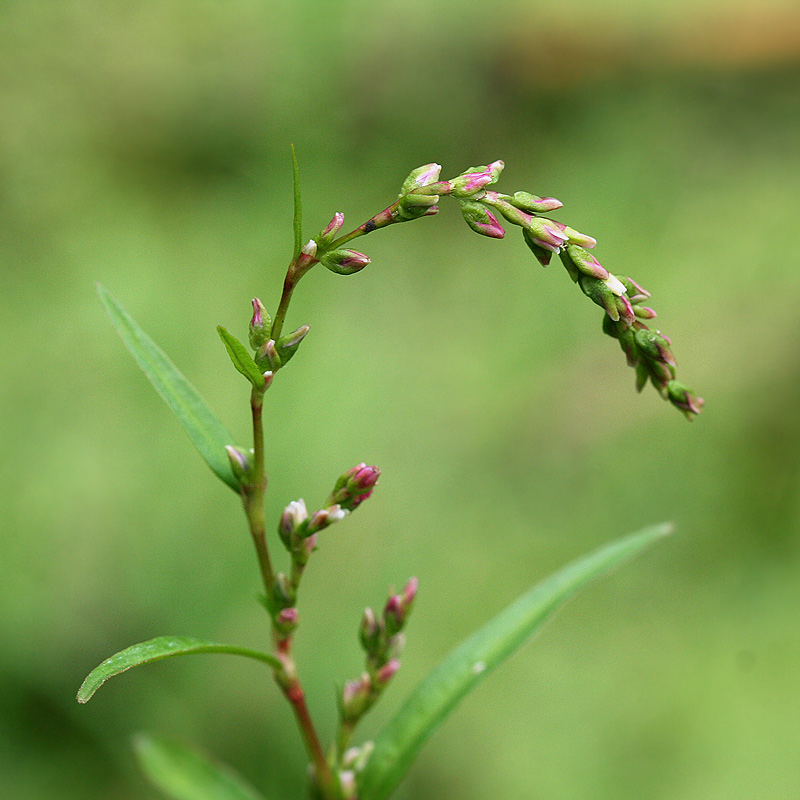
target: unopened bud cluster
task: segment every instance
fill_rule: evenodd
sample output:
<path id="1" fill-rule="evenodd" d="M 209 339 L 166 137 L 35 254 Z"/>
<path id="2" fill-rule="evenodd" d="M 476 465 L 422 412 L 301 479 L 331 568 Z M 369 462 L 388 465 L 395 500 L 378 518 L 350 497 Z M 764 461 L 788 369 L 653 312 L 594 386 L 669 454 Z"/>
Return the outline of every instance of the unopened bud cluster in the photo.
<path id="1" fill-rule="evenodd" d="M 431 164 L 414 171 L 403 186 L 401 197 L 420 197 L 426 194 L 437 201 L 441 195 L 450 195 L 459 202 L 463 217 L 473 231 L 491 238 L 504 238 L 504 223 L 521 227 L 524 241 L 542 265 L 546 267 L 557 253 L 570 276 L 587 297 L 605 310 L 604 330 L 619 340 L 631 366 L 636 368 L 638 390 L 649 380 L 664 398 L 685 413 L 688 418 L 699 413 L 704 402 L 675 379 L 675 361 L 669 348 L 670 341 L 659 332 L 650 330 L 644 322 L 657 316 L 652 309 L 640 303 L 650 295 L 631 279 L 614 276 L 588 251 L 597 245 L 594 238 L 543 215 L 563 206 L 557 199 L 521 192 L 505 195 L 487 188 L 496 182 L 504 166 L 502 161 L 495 161 L 491 165 L 472 168 L 450 181 L 439 181 L 439 165 Z"/>
<path id="2" fill-rule="evenodd" d="M 359 632 L 360 641 L 366 655 L 365 670 L 359 678 L 346 683 L 340 696 L 340 717 L 343 725 L 353 726 L 373 705 L 400 667 L 399 657 L 405 644 L 405 637 L 402 631 L 408 620 L 418 588 L 417 578 L 411 578 L 399 594 L 391 594 L 379 618 L 371 608 L 365 609 Z"/>

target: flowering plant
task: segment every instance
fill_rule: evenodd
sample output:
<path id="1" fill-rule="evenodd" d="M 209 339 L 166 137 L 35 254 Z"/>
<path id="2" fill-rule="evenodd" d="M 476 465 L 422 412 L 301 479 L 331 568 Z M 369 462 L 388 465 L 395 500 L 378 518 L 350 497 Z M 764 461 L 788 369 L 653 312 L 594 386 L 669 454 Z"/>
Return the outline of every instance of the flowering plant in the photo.
<path id="1" fill-rule="evenodd" d="M 273 317 L 259 298 L 253 299 L 247 346 L 222 327 L 217 329 L 235 369 L 249 381 L 253 446 L 240 447 L 182 374 L 105 289 L 99 288 L 101 300 L 129 350 L 180 422 L 213 472 L 240 497 L 257 557 L 264 591 L 260 598 L 269 620 L 271 651 L 259 651 L 192 637 L 163 636 L 125 648 L 90 672 L 77 696 L 86 703 L 105 680 L 134 666 L 179 655 L 216 652 L 243 656 L 267 664 L 294 713 L 310 762 L 309 795 L 317 800 L 384 800 L 395 790 L 428 735 L 471 688 L 528 638 L 579 587 L 667 533 L 669 525 L 658 525 L 607 545 L 533 587 L 453 651 L 411 695 L 374 741 L 352 744 L 359 721 L 379 699 L 400 666 L 407 622 L 417 595 L 418 581 L 411 577 L 399 593 L 392 592 L 381 611 L 365 609 L 358 634 L 366 660 L 362 674 L 344 683 L 339 694 L 339 725 L 331 744 L 325 748 L 309 711 L 292 650 L 300 619 L 298 599 L 306 565 L 320 544 L 320 534 L 355 511 L 372 494 L 380 475 L 378 468 L 361 463 L 338 477 L 327 500 L 311 513 L 302 498 L 289 502 L 277 523 L 278 538 L 288 554 L 289 570 L 276 570 L 268 538 L 265 505 L 267 478 L 262 414 L 265 396 L 276 376 L 296 354 L 310 330 L 306 324 L 286 334 L 282 333 L 291 299 L 299 282 L 317 263 L 340 275 L 354 274 L 370 264 L 369 256 L 348 247 L 352 241 L 387 226 L 437 214 L 441 197 L 454 198 L 468 226 L 479 235 L 503 239 L 506 225 L 520 227 L 525 244 L 544 267 L 558 254 L 570 277 L 586 296 L 603 309 L 603 331 L 620 342 L 640 390 L 648 383 L 690 419 L 699 413 L 704 402 L 676 378 L 670 339 L 647 325 L 657 314 L 643 303 L 650 294 L 631 278 L 611 274 L 591 253 L 596 240 L 546 216 L 562 206 L 557 199 L 520 192 L 509 195 L 492 190 L 504 167 L 502 160 L 468 170 L 449 180 L 440 180 L 440 165 L 428 164 L 410 172 L 394 203 L 343 235 L 344 215 L 337 212 L 318 234 L 304 243 L 297 163 L 294 158 L 295 195 L 294 250 Z M 167 796 L 181 800 L 254 800 L 262 796 L 229 769 L 195 751 L 155 736 L 137 738 L 137 754 L 145 773 Z"/>

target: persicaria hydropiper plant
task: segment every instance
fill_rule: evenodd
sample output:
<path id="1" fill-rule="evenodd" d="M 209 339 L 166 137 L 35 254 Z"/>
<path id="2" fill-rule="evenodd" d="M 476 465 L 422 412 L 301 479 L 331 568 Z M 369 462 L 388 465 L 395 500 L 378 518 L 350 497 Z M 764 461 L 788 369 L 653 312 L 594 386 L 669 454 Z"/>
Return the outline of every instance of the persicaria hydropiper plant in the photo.
<path id="1" fill-rule="evenodd" d="M 310 512 L 302 499 L 290 501 L 276 524 L 278 538 L 288 554 L 289 570 L 276 570 L 267 535 L 265 500 L 267 483 L 262 416 L 264 397 L 279 371 L 288 364 L 309 332 L 309 325 L 282 333 L 291 298 L 300 280 L 318 263 L 341 276 L 356 273 L 371 263 L 368 256 L 349 247 L 352 241 L 387 226 L 437 214 L 441 197 L 453 197 L 469 227 L 478 234 L 500 239 L 508 225 L 520 227 L 524 242 L 544 267 L 556 253 L 581 291 L 603 309 L 603 331 L 619 341 L 630 366 L 634 367 L 639 391 L 649 381 L 664 398 L 690 418 L 699 413 L 704 402 L 676 378 L 669 338 L 647 326 L 657 314 L 644 303 L 650 294 L 631 278 L 611 274 L 591 253 L 596 240 L 546 216 L 562 206 L 557 199 L 519 192 L 507 196 L 491 189 L 503 170 L 503 161 L 470 169 L 450 180 L 440 180 L 440 165 L 431 163 L 414 170 L 403 183 L 397 201 L 344 235 L 344 215 L 338 211 L 316 237 L 303 242 L 297 162 L 294 158 L 295 197 L 294 252 L 285 276 L 282 294 L 272 317 L 260 299 L 253 299 L 248 348 L 223 328 L 217 328 L 235 368 L 250 382 L 253 447 L 237 447 L 228 432 L 170 360 L 101 286 L 100 297 L 127 347 L 172 410 L 213 472 L 240 496 L 258 560 L 263 586 L 262 603 L 270 621 L 271 651 L 265 652 L 189 637 L 163 636 L 129 647 L 103 662 L 86 678 L 77 698 L 85 703 L 106 679 L 136 665 L 174 656 L 214 652 L 244 656 L 265 663 L 291 706 L 310 762 L 309 796 L 318 800 L 384 800 L 395 790 L 426 738 L 459 700 L 543 623 L 558 606 L 584 584 L 667 533 L 669 525 L 655 526 L 618 540 L 568 566 L 528 591 L 453 651 L 410 695 L 395 716 L 371 742 L 352 743 L 359 722 L 378 700 L 399 668 L 405 628 L 417 594 L 417 580 L 411 577 L 399 593 L 391 593 L 381 612 L 365 609 L 358 634 L 366 658 L 363 673 L 344 682 L 339 694 L 339 725 L 326 747 L 310 715 L 292 647 L 300 620 L 298 595 L 307 563 L 322 541 L 320 534 L 355 511 L 372 493 L 380 476 L 378 468 L 361 463 L 340 476 L 323 506 Z M 180 800 L 252 800 L 264 797 L 228 768 L 191 749 L 155 735 L 136 738 L 137 756 L 146 775 L 168 796 Z"/>

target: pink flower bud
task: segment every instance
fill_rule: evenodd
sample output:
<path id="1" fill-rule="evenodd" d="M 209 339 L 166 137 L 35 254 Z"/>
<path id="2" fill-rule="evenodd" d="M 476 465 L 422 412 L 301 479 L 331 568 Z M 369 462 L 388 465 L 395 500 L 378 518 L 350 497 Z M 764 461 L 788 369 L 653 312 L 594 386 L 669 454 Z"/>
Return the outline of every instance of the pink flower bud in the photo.
<path id="1" fill-rule="evenodd" d="M 293 608 L 286 608 L 281 610 L 278 615 L 278 621 L 281 625 L 290 626 L 297 626 L 299 618 L 299 613 L 297 608 L 291 607 Z"/>
<path id="2" fill-rule="evenodd" d="M 564 226 L 562 231 L 567 237 L 570 244 L 578 245 L 585 248 L 594 248 L 598 242 L 592 237 L 581 233 L 568 226 Z"/>
<path id="3" fill-rule="evenodd" d="M 692 414 L 696 415 L 700 413 L 704 405 L 704 399 L 695 396 L 691 390 L 677 380 L 672 380 L 667 383 L 666 387 L 667 399 L 675 406 L 684 412 L 688 419 L 692 420 Z"/>
<path id="4" fill-rule="evenodd" d="M 323 247 L 333 241 L 344 223 L 344 214 L 341 212 L 336 212 L 332 219 L 319 235 L 317 239 L 319 247 Z"/>
<path id="5" fill-rule="evenodd" d="M 639 305 L 634 305 L 633 308 L 635 316 L 640 319 L 647 319 L 647 320 L 655 318 L 657 315 L 655 311 L 652 308 Z"/>
<path id="6" fill-rule="evenodd" d="M 226 444 L 225 449 L 235 477 L 240 484 L 246 484 L 251 480 L 252 474 L 252 451 L 248 451 Z"/>
<path id="7" fill-rule="evenodd" d="M 350 249 L 341 249 L 332 251 L 321 256 L 320 260 L 322 264 L 330 270 L 338 274 L 347 275 L 353 274 L 361 270 L 371 262 L 371 259 L 361 252 Z"/>
<path id="8" fill-rule="evenodd" d="M 479 192 L 486 186 L 496 182 L 504 166 L 504 162 L 498 160 L 487 166 L 471 168 L 454 179 L 450 181 L 453 196 L 467 198 Z"/>
<path id="9" fill-rule="evenodd" d="M 308 513 L 303 499 L 301 498 L 288 504 L 283 513 L 279 525 L 279 532 L 284 543 L 288 545 L 289 539 L 294 532 L 308 519 Z"/>
<path id="10" fill-rule="evenodd" d="M 252 348 L 257 351 L 269 338 L 272 322 L 270 317 L 262 303 L 258 298 L 252 298 L 253 314 L 249 328 L 249 341 Z"/>
<path id="11" fill-rule="evenodd" d="M 537 213 L 544 213 L 559 209 L 564 205 L 556 198 L 548 197 L 541 197 L 525 192 L 516 192 L 512 197 L 510 202 L 518 208 L 528 212 Z"/>
<path id="12" fill-rule="evenodd" d="M 380 470 L 374 466 L 368 466 L 363 462 L 340 476 L 335 485 L 329 501 L 331 503 L 337 503 L 347 510 L 353 510 L 371 495 L 380 475 Z"/>
<path id="13" fill-rule="evenodd" d="M 561 224 L 545 218 L 537 217 L 532 217 L 525 226 L 530 234 L 533 242 L 542 248 L 555 253 L 559 252 L 561 247 L 567 242 L 568 237 L 561 232 Z"/>
<path id="14" fill-rule="evenodd" d="M 503 238 L 506 233 L 498 221 L 496 216 L 484 205 L 479 202 L 473 201 L 460 201 L 462 216 L 472 230 L 479 234 L 493 238 Z"/>
<path id="15" fill-rule="evenodd" d="M 375 683 L 381 688 L 385 687 L 391 679 L 398 671 L 400 667 L 400 661 L 396 658 L 389 661 L 379 669 L 375 675 Z"/>
<path id="16" fill-rule="evenodd" d="M 368 709 L 372 702 L 372 681 L 368 673 L 364 672 L 359 679 L 348 681 L 343 687 L 340 699 L 340 711 L 343 722 L 356 722 Z"/>

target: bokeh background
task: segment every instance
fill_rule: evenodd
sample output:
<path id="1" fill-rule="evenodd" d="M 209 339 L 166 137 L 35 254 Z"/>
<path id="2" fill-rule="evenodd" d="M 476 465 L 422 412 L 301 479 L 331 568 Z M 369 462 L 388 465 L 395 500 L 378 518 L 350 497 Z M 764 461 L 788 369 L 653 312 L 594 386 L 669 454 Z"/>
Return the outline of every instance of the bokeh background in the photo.
<path id="1" fill-rule="evenodd" d="M 201 745 L 231 763 L 273 799 L 302 797 L 303 760 L 293 722 L 263 668 L 221 655 L 156 664 L 115 679 L 85 708 L 73 700 L 81 679 L 99 660 L 129 644 L 166 632 L 262 645 L 255 565 L 236 498 L 213 478 L 129 357 L 101 310 L 93 285 L 102 281 L 175 360 L 242 442 L 247 436 L 246 384 L 229 366 L 213 326 L 244 334 L 252 295 L 274 308 L 292 245 L 289 142 L 297 144 L 308 235 L 341 209 L 355 225 L 390 202 L 410 168 L 438 160 L 448 176 L 501 157 L 507 164 L 499 189 L 554 195 L 566 203 L 558 218 L 598 237 L 601 262 L 647 286 L 680 362 L 680 374 L 708 403 L 692 425 L 649 389 L 638 397 L 618 345 L 600 333 L 601 312 L 580 294 L 557 263 L 543 271 L 515 235 L 500 243 L 471 235 L 451 202 L 434 218 L 392 228 L 363 241 L 374 264 L 351 278 L 313 271 L 300 288 L 288 322 L 313 326 L 301 352 L 269 392 L 270 516 L 296 497 L 320 503 L 339 473 L 362 460 L 382 466 L 380 491 L 352 519 L 327 533 L 307 577 L 297 652 L 313 709 L 326 736 L 334 727 L 334 687 L 360 670 L 355 633 L 361 610 L 416 573 L 422 585 L 401 673 L 363 730 L 373 734 L 423 675 L 461 638 L 548 571 L 604 542 L 649 523 L 674 519 L 677 536 L 582 594 L 546 630 L 471 695 L 429 742 L 397 799 L 740 800 L 795 797 L 800 756 L 800 414 L 800 274 L 796 236 L 800 207 L 800 17 L 795 0 L 565 0 L 561 3 L 356 0 L 6 3 L 0 9 L 0 266 L 2 481 L 0 794 L 20 800 L 156 798 L 134 767 L 128 740 L 136 730 L 153 730 Z"/>

